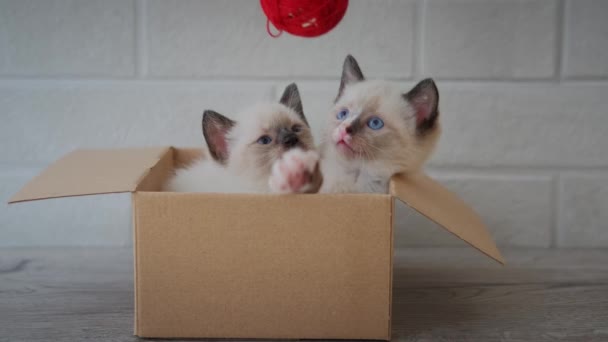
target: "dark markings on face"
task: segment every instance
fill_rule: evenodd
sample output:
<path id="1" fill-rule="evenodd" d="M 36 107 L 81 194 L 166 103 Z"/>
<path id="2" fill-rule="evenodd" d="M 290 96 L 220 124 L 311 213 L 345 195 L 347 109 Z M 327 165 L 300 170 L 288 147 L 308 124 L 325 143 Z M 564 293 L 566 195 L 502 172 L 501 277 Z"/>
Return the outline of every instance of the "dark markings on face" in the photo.
<path id="1" fill-rule="evenodd" d="M 352 121 L 346 126 L 346 132 L 352 135 L 358 134 L 361 130 L 365 128 L 365 125 L 363 121 L 364 120 L 361 115 L 359 115 Z"/>
<path id="2" fill-rule="evenodd" d="M 354 118 L 346 128 L 347 132 L 352 136 L 353 147 L 357 153 L 357 157 L 365 160 L 392 159 L 395 152 L 395 146 L 401 146 L 405 143 L 392 122 L 395 118 L 380 111 L 381 98 L 371 97 L 365 105 L 362 112 Z M 374 117 L 378 117 L 383 120 L 384 126 L 379 130 L 372 130 L 367 124 L 369 120 Z M 343 121 L 336 120 L 336 127 Z M 402 120 L 401 115 L 398 120 Z"/>
<path id="3" fill-rule="evenodd" d="M 309 127 L 302 122 L 287 115 L 282 115 L 270 122 L 266 130 L 260 133 L 260 136 L 267 135 L 272 138 L 272 142 L 268 144 L 260 144 L 254 141 L 249 144 L 256 163 L 263 169 L 268 170 L 275 161 L 287 150 L 298 147 L 307 150 L 313 145 L 313 139 Z"/>
<path id="4" fill-rule="evenodd" d="M 277 137 L 277 141 L 276 143 L 281 145 L 283 148 L 288 149 L 295 147 L 300 144 L 298 135 L 295 133 L 289 128 L 288 128 L 283 127 L 278 130 Z"/>

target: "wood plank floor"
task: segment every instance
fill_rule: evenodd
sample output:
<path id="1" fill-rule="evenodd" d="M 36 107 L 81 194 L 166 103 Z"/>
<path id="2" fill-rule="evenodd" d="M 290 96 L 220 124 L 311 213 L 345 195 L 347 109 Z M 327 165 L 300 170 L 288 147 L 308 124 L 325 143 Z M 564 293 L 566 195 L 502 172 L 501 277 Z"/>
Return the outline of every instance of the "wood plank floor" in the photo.
<path id="1" fill-rule="evenodd" d="M 397 251 L 395 257 L 393 315 L 393 339 L 403 341 L 608 341 L 608 250 L 505 250 L 508 266 L 502 267 L 486 259 L 472 249 L 460 248 L 418 248 Z M 20 249 L 0 249 L 0 341 L 137 341 L 132 335 L 133 290 L 131 250 L 106 248 L 64 248 Z"/>

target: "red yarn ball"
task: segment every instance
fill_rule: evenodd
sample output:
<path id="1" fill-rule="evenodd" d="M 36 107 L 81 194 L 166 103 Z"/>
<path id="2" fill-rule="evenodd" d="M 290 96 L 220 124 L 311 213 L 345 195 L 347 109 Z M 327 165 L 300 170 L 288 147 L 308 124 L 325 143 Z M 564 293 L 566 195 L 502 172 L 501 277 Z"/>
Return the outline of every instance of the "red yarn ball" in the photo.
<path id="1" fill-rule="evenodd" d="M 273 37 L 279 37 L 284 30 L 295 36 L 308 37 L 316 37 L 325 34 L 335 27 L 342 19 L 345 14 L 348 4 L 348 0 L 260 0 L 262 8 L 267 17 L 267 32 Z M 270 23 L 272 23 L 279 32 L 275 34 L 271 32 Z"/>

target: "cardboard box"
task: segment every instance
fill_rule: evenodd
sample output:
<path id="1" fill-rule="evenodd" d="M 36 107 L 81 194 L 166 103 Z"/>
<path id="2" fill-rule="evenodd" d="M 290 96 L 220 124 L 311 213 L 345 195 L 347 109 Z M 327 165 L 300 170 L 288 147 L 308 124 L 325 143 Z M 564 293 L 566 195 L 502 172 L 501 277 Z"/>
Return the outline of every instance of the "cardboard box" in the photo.
<path id="1" fill-rule="evenodd" d="M 394 200 L 398 198 L 482 252 L 501 263 L 503 259 L 479 217 L 462 201 L 424 174 L 411 177 L 396 177 L 391 181 L 390 194 L 340 194 L 284 195 L 183 193 L 159 192 L 172 170 L 200 155 L 198 149 L 154 148 L 105 150 L 77 150 L 57 161 L 14 196 L 10 203 L 60 197 L 122 192 L 132 192 L 135 266 L 135 334 L 142 337 L 215 338 L 390 339 L 391 313 Z"/>

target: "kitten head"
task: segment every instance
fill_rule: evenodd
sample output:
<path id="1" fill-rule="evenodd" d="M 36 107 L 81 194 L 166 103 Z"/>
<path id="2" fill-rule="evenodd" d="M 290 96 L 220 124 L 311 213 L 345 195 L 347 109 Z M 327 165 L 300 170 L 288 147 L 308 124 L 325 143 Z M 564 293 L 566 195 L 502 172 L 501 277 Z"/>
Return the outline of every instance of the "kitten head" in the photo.
<path id="1" fill-rule="evenodd" d="M 280 158 L 285 151 L 297 147 L 307 150 L 314 148 L 312 135 L 303 111 L 302 104 L 297 86 L 292 83 L 285 90 L 279 102 L 275 103 L 258 104 L 241 113 L 238 122 L 230 119 L 214 111 L 208 110 L 204 112 L 202 123 L 203 132 L 210 155 L 215 161 L 238 172 L 251 175 L 265 182 L 270 174 L 273 163 Z"/>
<path id="2" fill-rule="evenodd" d="M 408 92 L 403 93 L 393 84 L 383 81 L 366 81 L 355 59 L 349 55 L 345 61 L 338 95 L 333 108 L 330 112 L 330 124 L 325 136 L 325 144 L 342 160 L 355 163 L 364 161 L 369 164 L 376 165 L 392 173 L 413 171 L 421 167 L 431 154 L 440 134 L 438 119 L 438 106 L 439 94 L 433 79 L 425 79 Z"/>

